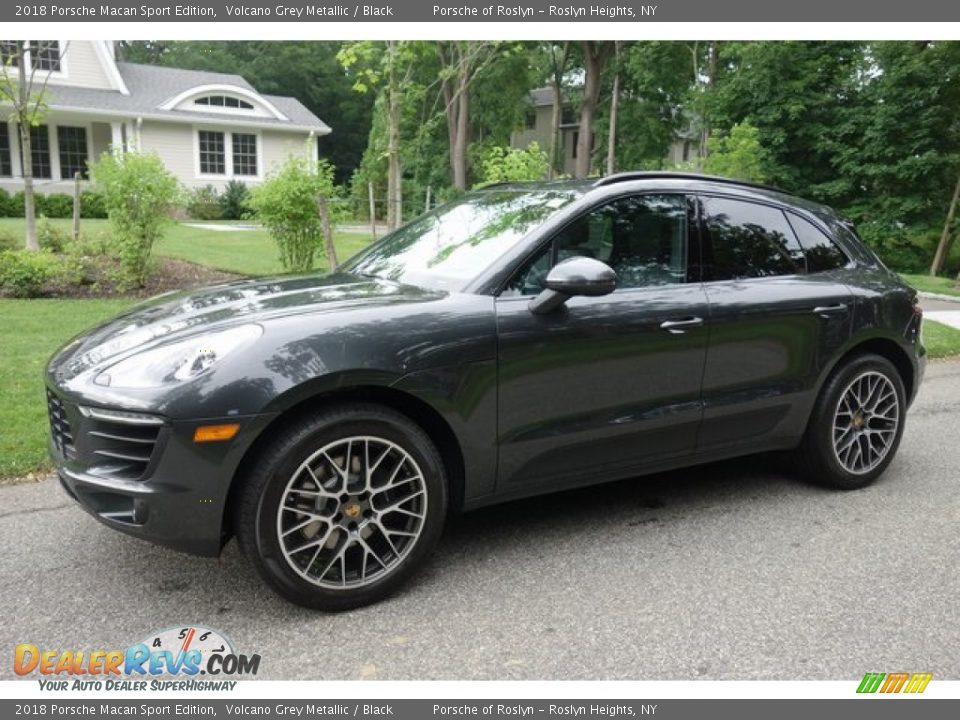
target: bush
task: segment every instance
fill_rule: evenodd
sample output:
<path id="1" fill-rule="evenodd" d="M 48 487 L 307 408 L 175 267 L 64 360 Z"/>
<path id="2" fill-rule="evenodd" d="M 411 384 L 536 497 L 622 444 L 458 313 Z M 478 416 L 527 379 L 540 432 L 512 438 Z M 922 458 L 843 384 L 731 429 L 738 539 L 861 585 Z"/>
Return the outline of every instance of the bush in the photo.
<path id="1" fill-rule="evenodd" d="M 708 141 L 708 154 L 704 161 L 704 171 L 712 174 L 754 182 L 763 182 L 768 179 L 770 162 L 769 155 L 761 145 L 759 129 L 746 122 L 732 126 L 728 134 L 710 137 Z"/>
<path id="2" fill-rule="evenodd" d="M 0 251 L 21 249 L 24 245 L 24 238 L 18 237 L 10 231 L 0 230 Z"/>
<path id="3" fill-rule="evenodd" d="M 525 149 L 513 148 L 501 146 L 491 146 L 481 152 L 480 163 L 481 185 L 502 182 L 518 182 L 539 180 L 546 176 L 549 165 L 548 154 L 541 150 L 535 141 Z"/>
<path id="4" fill-rule="evenodd" d="M 25 216 L 25 200 L 23 191 L 19 191 L 10 198 L 9 205 L 10 213 L 9 217 L 24 218 Z"/>
<path id="5" fill-rule="evenodd" d="M 217 220 L 222 218 L 220 198 L 215 188 L 211 185 L 195 188 L 189 192 L 186 208 L 189 217 L 196 220 Z"/>
<path id="6" fill-rule="evenodd" d="M 60 271 L 60 264 L 56 257 L 48 252 L 38 252 L 23 250 L 10 250 L 0 253 L 0 286 L 15 297 L 24 298 L 34 297 L 40 294 L 47 282 L 56 277 Z"/>
<path id="7" fill-rule="evenodd" d="M 248 205 L 267 229 L 278 245 L 281 263 L 287 270 L 305 272 L 313 268 L 314 256 L 323 243 L 323 232 L 317 204 L 318 197 L 335 198 L 334 167 L 324 159 L 314 164 L 302 158 L 290 157 L 278 173 L 269 177 L 258 187 L 252 191 Z M 335 222 L 338 203 L 330 202 L 331 224 Z"/>
<path id="8" fill-rule="evenodd" d="M 227 184 L 220 198 L 221 218 L 229 220 L 241 220 L 245 215 L 246 204 L 249 197 L 249 191 L 247 187 L 243 182 L 235 180 L 231 180 Z"/>
<path id="9" fill-rule="evenodd" d="M 60 219 L 73 217 L 73 196 L 63 193 L 55 193 L 43 196 L 37 194 L 37 198 L 43 197 L 42 204 L 42 209 L 38 209 L 38 214 L 42 214 L 47 217 Z"/>
<path id="10" fill-rule="evenodd" d="M 130 153 L 119 155 L 104 153 L 90 168 L 97 192 L 102 193 L 125 281 L 142 287 L 147 277 L 152 249 L 156 241 L 162 237 L 164 226 L 170 222 L 168 211 L 179 199 L 180 189 L 177 179 L 168 171 L 155 153 Z"/>
<path id="11" fill-rule="evenodd" d="M 99 193 L 87 190 L 81 193 L 80 208 L 81 218 L 88 219 L 102 219 L 107 218 L 107 212 L 103 196 Z"/>
<path id="12" fill-rule="evenodd" d="M 62 253 L 69 241 L 69 236 L 67 232 L 51 223 L 46 217 L 41 217 L 38 222 L 37 229 L 38 241 L 41 249 L 56 253 Z"/>
<path id="13" fill-rule="evenodd" d="M 0 189 L 0 217 L 13 217 L 13 201 L 11 196 L 6 190 Z"/>

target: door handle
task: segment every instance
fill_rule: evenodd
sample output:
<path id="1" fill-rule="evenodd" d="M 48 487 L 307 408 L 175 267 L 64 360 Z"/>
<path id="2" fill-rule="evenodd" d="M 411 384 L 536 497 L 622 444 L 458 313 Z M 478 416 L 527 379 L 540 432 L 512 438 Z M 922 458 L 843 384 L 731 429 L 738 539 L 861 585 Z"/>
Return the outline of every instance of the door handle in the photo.
<path id="1" fill-rule="evenodd" d="M 692 317 L 681 320 L 668 320 L 661 323 L 659 327 L 664 330 L 672 334 L 683 334 L 690 328 L 702 326 L 704 321 L 699 317 Z"/>
<path id="2" fill-rule="evenodd" d="M 818 306 L 814 308 L 812 312 L 823 317 L 826 317 L 833 314 L 839 314 L 847 312 L 847 305 L 843 303 L 837 303 L 837 304 L 825 306 Z"/>

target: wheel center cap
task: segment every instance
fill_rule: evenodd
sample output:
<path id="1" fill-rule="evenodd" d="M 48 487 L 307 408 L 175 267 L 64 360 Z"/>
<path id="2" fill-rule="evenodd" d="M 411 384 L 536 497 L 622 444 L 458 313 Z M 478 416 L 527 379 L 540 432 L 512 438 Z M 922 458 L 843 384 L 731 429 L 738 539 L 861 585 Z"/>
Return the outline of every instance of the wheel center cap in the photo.
<path id="1" fill-rule="evenodd" d="M 853 427 L 859 429 L 864 425 L 865 419 L 861 413 L 856 413 L 852 419 L 852 423 Z"/>
<path id="2" fill-rule="evenodd" d="M 344 506 L 343 511 L 345 516 L 349 518 L 354 519 L 358 517 L 361 513 L 361 507 L 358 503 L 350 502 Z"/>

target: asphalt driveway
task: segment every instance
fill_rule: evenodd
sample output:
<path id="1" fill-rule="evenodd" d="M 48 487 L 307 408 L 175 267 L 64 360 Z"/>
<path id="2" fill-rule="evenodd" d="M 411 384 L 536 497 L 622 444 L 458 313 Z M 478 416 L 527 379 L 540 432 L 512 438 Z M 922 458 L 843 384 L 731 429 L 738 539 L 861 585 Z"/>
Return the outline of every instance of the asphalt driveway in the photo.
<path id="1" fill-rule="evenodd" d="M 220 629 L 240 652 L 262 654 L 262 679 L 855 679 L 867 671 L 930 671 L 939 679 L 960 678 L 960 363 L 934 363 L 910 416 L 900 454 L 884 477 L 870 489 L 849 493 L 828 492 L 792 480 L 770 459 L 732 462 L 511 504 L 466 515 L 448 530 L 435 562 L 404 593 L 377 606 L 341 615 L 317 614 L 289 605 L 264 588 L 232 543 L 219 561 L 194 559 L 106 530 L 73 505 L 54 482 L 0 488 L 0 649 L 26 642 L 57 649 L 125 647 L 159 628 L 197 623 Z M 12 676 L 11 662 L 2 662 L 0 678 Z"/>

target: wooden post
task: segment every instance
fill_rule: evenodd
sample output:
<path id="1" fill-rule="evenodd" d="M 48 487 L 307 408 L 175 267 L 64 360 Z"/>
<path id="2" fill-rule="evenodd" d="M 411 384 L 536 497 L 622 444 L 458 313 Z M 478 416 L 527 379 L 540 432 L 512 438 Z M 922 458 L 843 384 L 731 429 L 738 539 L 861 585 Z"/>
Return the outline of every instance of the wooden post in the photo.
<path id="1" fill-rule="evenodd" d="M 424 212 L 429 212 L 431 207 L 432 193 L 432 186 L 427 185 L 426 194 L 425 208 Z"/>
<path id="2" fill-rule="evenodd" d="M 942 233 L 930 269 L 930 275 L 935 276 L 939 273 L 948 256 L 952 243 L 952 237 L 951 228 L 955 214 L 957 205 L 960 200 L 960 177 L 958 177 Z"/>
<path id="3" fill-rule="evenodd" d="M 80 228 L 80 221 L 81 205 L 80 201 L 81 193 L 81 174 L 76 171 L 74 179 L 73 212 L 73 239 L 75 243 L 79 240 Z"/>
<path id="4" fill-rule="evenodd" d="M 369 207 L 371 230 L 373 240 L 376 240 L 377 236 L 376 225 L 376 207 L 374 191 L 374 187 L 372 182 L 368 182 L 368 189 Z"/>
<path id="5" fill-rule="evenodd" d="M 339 265 L 334 244 L 329 210 L 327 200 L 324 196 L 317 197 L 317 205 L 322 225 L 322 230 L 324 237 L 325 252 L 330 272 L 337 271 Z"/>

